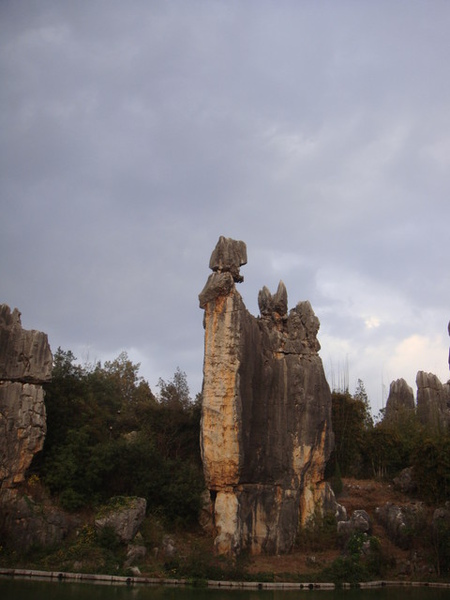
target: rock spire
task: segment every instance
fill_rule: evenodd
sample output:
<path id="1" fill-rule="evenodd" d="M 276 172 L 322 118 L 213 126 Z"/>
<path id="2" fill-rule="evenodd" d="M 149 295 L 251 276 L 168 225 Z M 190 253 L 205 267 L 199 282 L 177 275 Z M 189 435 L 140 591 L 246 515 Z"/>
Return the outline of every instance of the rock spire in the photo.
<path id="1" fill-rule="evenodd" d="M 259 294 L 260 317 L 256 318 L 248 312 L 235 284 L 243 280 L 239 270 L 247 261 L 246 243 L 221 237 L 211 256 L 210 267 L 213 271 L 198 299 L 204 311 L 205 338 L 201 446 L 205 478 L 210 494 L 216 548 L 219 553 L 236 554 L 245 549 L 254 554 L 288 552 L 292 547 L 300 524 L 305 522 L 317 509 L 321 509 L 330 492 L 324 480 L 324 468 L 334 443 L 331 425 L 331 395 L 318 352 L 320 346 L 317 337 L 319 322 L 309 302 L 300 302 L 289 313 L 286 288 L 282 282 L 273 296 L 265 286 Z"/>

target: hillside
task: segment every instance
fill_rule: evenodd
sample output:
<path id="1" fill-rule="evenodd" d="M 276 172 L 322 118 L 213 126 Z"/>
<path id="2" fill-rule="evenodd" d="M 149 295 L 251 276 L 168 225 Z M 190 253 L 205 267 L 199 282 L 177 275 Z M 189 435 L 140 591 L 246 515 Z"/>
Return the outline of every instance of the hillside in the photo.
<path id="1" fill-rule="evenodd" d="M 170 534 L 178 553 L 170 560 L 162 555 L 149 557 L 141 569 L 143 574 L 157 576 L 167 576 L 167 568 L 171 566 L 172 576 L 186 576 L 191 572 L 194 576 L 214 579 L 225 578 L 243 578 L 255 580 L 284 581 L 310 581 L 323 579 L 323 571 L 331 566 L 336 559 L 344 553 L 336 542 L 336 535 L 331 539 L 329 544 L 317 539 L 314 548 L 295 549 L 289 554 L 272 556 L 262 555 L 238 559 L 234 565 L 229 561 L 213 556 L 213 537 L 197 530 L 197 532 Z M 430 544 L 429 529 L 422 531 L 422 535 L 414 538 L 410 549 L 404 551 L 390 541 L 384 529 L 377 521 L 375 515 L 375 508 L 391 503 L 402 506 L 418 506 L 418 501 L 393 489 L 390 483 L 372 480 L 347 479 L 343 480 L 343 491 L 338 500 L 346 509 L 349 517 L 354 510 L 363 509 L 369 514 L 372 525 L 370 535 L 376 537 L 380 542 L 383 563 L 382 574 L 371 579 L 410 580 L 432 580 L 438 577 L 435 567 L 436 559 L 435 552 Z M 431 523 L 434 507 L 424 506 L 425 522 Z"/>
<path id="2" fill-rule="evenodd" d="M 147 553 L 128 565 L 139 568 L 130 572 L 147 577 L 171 578 L 234 580 L 271 581 L 354 581 L 367 579 L 406 580 L 435 580 L 441 578 L 436 569 L 436 549 L 432 547 L 429 525 L 414 538 L 410 549 L 402 550 L 390 541 L 384 529 L 375 518 L 376 508 L 389 502 L 401 506 L 418 506 L 418 501 L 393 489 L 389 483 L 372 480 L 347 479 L 343 479 L 343 491 L 338 500 L 346 509 L 349 516 L 356 510 L 364 509 L 370 517 L 372 525 L 369 534 L 380 541 L 382 567 L 379 572 L 370 571 L 353 571 L 353 564 L 347 559 L 342 563 L 343 550 L 335 533 L 335 525 L 328 530 L 328 537 L 312 536 L 301 548 L 296 548 L 289 554 L 273 556 L 242 556 L 235 560 L 214 555 L 213 536 L 205 532 L 197 525 L 189 529 L 164 527 L 156 515 L 148 515 L 143 524 L 136 544 L 146 545 Z M 108 535 L 96 535 L 93 526 L 93 515 L 88 511 L 76 516 L 80 527 L 77 533 L 52 550 L 44 551 L 36 549 L 25 555 L 21 556 L 14 552 L 0 552 L 0 567 L 90 573 L 130 574 L 126 567 L 127 547 L 117 544 L 117 539 Z M 431 522 L 434 507 L 424 506 L 426 524 Z M 338 571 L 335 566 L 346 562 L 345 570 Z"/>
<path id="3" fill-rule="evenodd" d="M 372 524 L 371 534 L 377 537 L 380 541 L 383 552 L 389 564 L 385 577 L 393 578 L 420 575 L 428 577 L 430 573 L 429 564 L 429 549 L 421 547 L 421 540 L 415 540 L 413 550 L 403 550 L 399 548 L 390 541 L 383 527 L 377 523 L 375 516 L 375 509 L 389 502 L 401 505 L 414 504 L 415 500 L 393 489 L 392 485 L 386 482 L 371 480 L 344 479 L 343 491 L 338 500 L 346 509 L 349 517 L 354 510 L 363 509 L 369 514 Z M 266 556 L 253 557 L 248 570 L 254 573 L 263 572 L 272 572 L 277 576 L 288 573 L 293 574 L 303 574 L 321 571 L 342 553 L 338 547 L 329 549 L 306 552 L 295 550 L 289 555 L 272 557 Z M 427 508 L 428 520 L 431 520 L 433 509 Z"/>

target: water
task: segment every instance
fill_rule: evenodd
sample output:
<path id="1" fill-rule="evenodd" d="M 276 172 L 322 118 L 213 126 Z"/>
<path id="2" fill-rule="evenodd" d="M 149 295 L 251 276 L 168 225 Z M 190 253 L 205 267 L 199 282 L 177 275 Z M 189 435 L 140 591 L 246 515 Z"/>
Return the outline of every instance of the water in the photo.
<path id="1" fill-rule="evenodd" d="M 105 585 L 82 583 L 54 582 L 14 579 L 7 577 L 0 577 L 0 600 L 7 600 L 304 600 L 450 600 L 450 589 L 401 587 L 364 590 L 294 590 L 285 591 L 281 590 L 224 590 L 143 586 Z"/>

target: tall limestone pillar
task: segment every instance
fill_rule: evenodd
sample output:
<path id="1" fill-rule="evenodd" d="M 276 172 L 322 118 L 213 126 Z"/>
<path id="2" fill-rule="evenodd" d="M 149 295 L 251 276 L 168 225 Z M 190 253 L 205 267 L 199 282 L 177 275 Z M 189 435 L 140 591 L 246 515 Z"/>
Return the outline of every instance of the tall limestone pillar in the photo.
<path id="1" fill-rule="evenodd" d="M 308 302 L 301 302 L 288 313 L 286 288 L 282 282 L 273 296 L 266 287 L 262 289 L 258 297 L 261 316 L 256 319 L 248 312 L 235 285 L 243 281 L 239 268 L 248 261 L 245 243 L 221 237 L 211 257 L 210 267 L 213 271 L 199 297 L 204 313 L 205 341 L 201 445 L 205 479 L 209 490 L 216 535 L 215 543 L 218 553 L 236 554 L 245 549 L 254 554 L 288 552 L 292 547 L 300 524 L 305 522 L 329 495 L 324 479 L 324 469 L 334 442 L 331 426 L 331 396 L 318 352 L 320 348 L 317 338 L 319 322 Z"/>

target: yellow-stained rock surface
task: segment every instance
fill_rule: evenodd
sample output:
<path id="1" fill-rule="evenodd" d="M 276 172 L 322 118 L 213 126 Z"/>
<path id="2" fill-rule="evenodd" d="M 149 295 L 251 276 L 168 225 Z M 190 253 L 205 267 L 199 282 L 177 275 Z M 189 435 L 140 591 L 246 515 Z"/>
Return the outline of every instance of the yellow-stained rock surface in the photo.
<path id="1" fill-rule="evenodd" d="M 246 549 L 253 554 L 287 552 L 291 550 L 299 525 L 323 505 L 324 497 L 331 498 L 323 478 L 325 466 L 333 445 L 333 434 L 331 428 L 331 396 L 318 352 L 320 347 L 317 337 L 319 322 L 309 302 L 301 302 L 288 313 L 287 293 L 282 281 L 273 296 L 265 286 L 258 297 L 261 316 L 256 318 L 248 312 L 235 285 L 244 281 L 239 269 L 248 260 L 244 242 L 221 237 L 211 257 L 210 267 L 213 271 L 199 297 L 200 305 L 204 310 L 205 340 L 201 444 L 205 478 L 210 494 L 216 552 L 234 554 Z"/>

